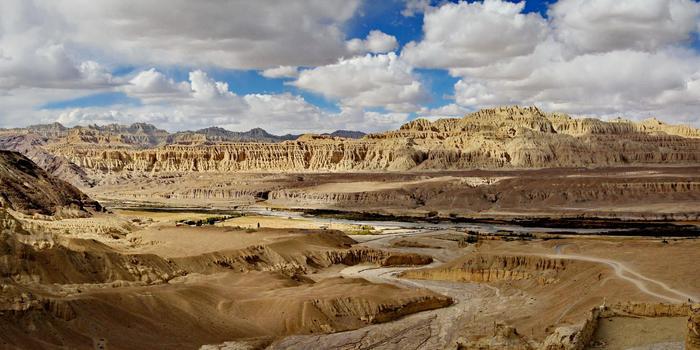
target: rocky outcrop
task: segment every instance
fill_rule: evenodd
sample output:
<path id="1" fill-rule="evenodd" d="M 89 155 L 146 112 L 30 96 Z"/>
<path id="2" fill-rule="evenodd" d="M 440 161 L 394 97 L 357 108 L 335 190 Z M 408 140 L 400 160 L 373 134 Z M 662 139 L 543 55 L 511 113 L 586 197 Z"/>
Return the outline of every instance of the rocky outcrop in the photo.
<path id="1" fill-rule="evenodd" d="M 625 303 L 619 303 L 608 306 L 602 316 L 608 317 L 613 316 L 651 317 L 682 317 L 688 314 L 689 306 L 688 304 L 677 304 L 655 303 L 646 303 L 629 302 Z"/>
<path id="2" fill-rule="evenodd" d="M 400 276 L 404 278 L 415 279 L 443 280 L 465 282 L 489 282 L 506 281 L 533 280 L 542 285 L 557 282 L 558 273 L 567 269 L 569 265 L 582 263 L 563 259 L 554 259 L 536 256 L 525 256 L 477 255 L 466 257 L 445 267 L 425 269 L 416 269 L 403 272 Z"/>
<path id="3" fill-rule="evenodd" d="M 685 342 L 686 350 L 696 350 L 700 349 L 700 304 L 694 304 L 689 307 L 688 318 L 688 331 Z"/>
<path id="4" fill-rule="evenodd" d="M 691 138 L 696 138 L 700 137 L 700 130 L 684 125 L 672 125 L 666 124 L 654 118 L 647 119 L 641 122 L 635 122 L 619 118 L 606 122 L 597 119 L 589 118 L 576 119 L 564 114 L 555 113 L 548 116 L 557 132 L 574 136 L 579 136 L 587 134 L 597 134 L 620 135 L 634 133 L 659 133 Z"/>
<path id="5" fill-rule="evenodd" d="M 92 211 L 101 211 L 101 205 L 70 184 L 55 178 L 26 157 L 17 152 L 5 151 L 0 151 L 0 205 L 27 214 L 55 215 L 64 217 L 69 216 L 87 216 Z"/>
<path id="6" fill-rule="evenodd" d="M 359 298 L 351 297 L 327 300 L 312 300 L 311 304 L 329 318 L 336 317 L 346 318 L 349 317 L 357 318 L 369 324 L 387 322 L 409 314 L 421 311 L 439 308 L 448 306 L 452 304 L 452 300 L 449 297 L 428 295 L 424 296 L 409 297 L 390 303 L 372 303 Z"/>
<path id="7" fill-rule="evenodd" d="M 84 170 L 63 157 L 54 155 L 43 148 L 46 144 L 46 140 L 35 134 L 20 135 L 0 136 L 0 150 L 16 151 L 30 159 L 40 167 L 52 175 L 60 179 L 79 187 L 90 187 L 94 185 L 94 181 L 88 177 Z"/>
<path id="8" fill-rule="evenodd" d="M 167 136 L 166 143 L 171 144 L 196 144 L 208 142 L 258 142 L 273 143 L 296 139 L 298 135 L 287 135 L 281 136 L 273 135 L 260 128 L 255 128 L 245 132 L 239 132 L 231 131 L 218 127 L 210 127 L 194 131 L 185 131 L 172 134 Z"/>
<path id="9" fill-rule="evenodd" d="M 542 350 L 583 350 L 590 340 L 595 328 L 594 324 L 598 322 L 597 318 L 589 317 L 584 323 L 583 327 L 569 326 L 558 327 L 549 335 L 547 337 L 540 348 Z M 588 333 L 588 336 L 583 335 Z"/>
<path id="10" fill-rule="evenodd" d="M 336 264 L 342 264 L 350 266 L 365 263 L 372 263 L 381 266 L 425 265 L 432 262 L 432 257 L 411 253 L 401 253 L 365 248 L 341 248 L 342 244 L 348 246 L 353 241 L 339 231 L 326 231 L 322 233 L 310 233 L 308 239 L 320 239 L 326 243 L 313 249 L 308 249 L 301 251 L 290 252 L 279 244 L 250 246 L 239 250 L 211 253 L 196 256 L 172 259 L 176 264 L 189 271 L 204 273 L 210 273 L 228 269 L 240 272 L 253 271 L 271 271 L 280 272 L 290 276 L 309 273 Z"/>
<path id="11" fill-rule="evenodd" d="M 457 350 L 472 350 L 476 349 L 481 350 L 533 350 L 533 348 L 522 335 L 519 334 L 515 328 L 501 323 L 494 324 L 493 335 L 489 337 L 484 337 L 474 341 L 467 341 L 463 339 L 459 339 L 457 342 Z"/>
<path id="12" fill-rule="evenodd" d="M 353 139 L 358 139 L 362 138 L 367 135 L 365 133 L 360 131 L 342 130 L 336 130 L 336 131 L 326 134 L 332 137 L 346 138 Z"/>
<path id="13" fill-rule="evenodd" d="M 445 216 L 452 213 L 498 210 L 517 212 L 538 208 L 584 207 L 593 209 L 626 204 L 632 206 L 644 203 L 692 202 L 700 200 L 700 178 L 673 174 L 661 176 L 644 176 L 625 174 L 625 170 L 618 169 L 603 173 L 587 172 L 576 170 L 566 173 L 540 170 L 513 174 L 509 177 L 500 177 L 495 173 L 481 184 L 470 184 L 457 174 L 452 174 L 452 178 L 441 181 L 427 181 L 398 185 L 394 188 L 383 189 L 370 186 L 354 191 L 335 191 L 331 188 L 322 190 L 303 187 L 298 184 L 285 189 L 270 189 L 266 199 L 273 204 L 295 207 L 348 209 L 352 210 L 425 208 L 438 211 Z M 687 213 L 678 213 L 681 220 L 684 214 L 691 215 L 685 220 L 691 220 L 699 214 L 689 204 Z M 606 215 L 623 215 L 608 211 Z M 663 213 L 658 212 L 658 219 L 663 219 Z M 548 178 L 547 183 L 539 180 L 544 177 Z"/>
<path id="14" fill-rule="evenodd" d="M 177 266 L 155 255 L 127 255 L 121 254 L 103 244 L 89 240 L 69 240 L 64 244 L 50 244 L 44 247 L 39 247 L 25 243 L 33 236 L 40 235 L 40 232 L 32 232 L 24 229 L 21 223 L 4 210 L 0 209 L 0 279 L 8 279 L 19 284 L 36 283 L 48 284 L 105 283 L 124 281 L 151 283 L 164 282 L 183 273 Z M 79 245 L 84 248 L 80 250 L 71 249 L 70 245 Z"/>
<path id="15" fill-rule="evenodd" d="M 692 331 L 693 318 L 695 308 L 688 304 L 666 304 L 627 302 L 608 306 L 604 305 L 593 308 L 582 323 L 570 326 L 562 326 L 555 329 L 545 340 L 540 347 L 541 350 L 580 350 L 587 349 L 592 340 L 601 319 L 612 317 L 676 317 L 690 315 L 688 326 L 690 331 Z M 688 339 L 694 335 L 689 332 L 686 341 L 686 349 L 695 349 L 688 346 Z M 700 318 L 695 318 L 695 326 Z"/>
<path id="16" fill-rule="evenodd" d="M 85 169 L 101 172 L 120 172 L 124 171 L 140 173 L 163 172 L 221 172 L 283 170 L 295 171 L 316 170 L 326 170 L 361 169 L 363 160 L 367 157 L 368 148 L 366 144 L 359 142 L 351 144 L 329 140 L 314 142 L 288 142 L 276 144 L 256 144 L 248 143 L 192 146 L 172 145 L 159 148 L 139 151 L 111 149 L 94 149 L 70 147 L 53 148 L 52 152 L 62 155 Z"/>
<path id="17" fill-rule="evenodd" d="M 390 205 L 395 206 L 402 203 L 407 206 L 411 207 L 417 204 L 415 196 L 407 191 L 378 191 L 356 192 L 310 192 L 303 189 L 282 189 L 284 190 L 271 191 L 268 195 L 268 200 L 272 203 L 283 203 L 287 205 L 312 206 L 320 206 L 324 205 L 331 206 L 355 206 L 364 204 L 381 207 L 383 205 Z"/>

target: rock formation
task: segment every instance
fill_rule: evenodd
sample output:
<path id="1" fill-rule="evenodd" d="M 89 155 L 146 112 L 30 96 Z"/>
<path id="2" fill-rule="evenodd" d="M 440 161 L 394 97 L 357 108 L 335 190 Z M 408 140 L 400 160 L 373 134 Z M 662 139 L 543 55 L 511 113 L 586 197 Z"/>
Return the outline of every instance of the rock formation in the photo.
<path id="1" fill-rule="evenodd" d="M 342 130 L 337 130 L 333 132 L 326 135 L 328 135 L 332 137 L 336 137 L 354 139 L 359 139 L 367 135 L 363 132 L 358 131 Z"/>
<path id="2" fill-rule="evenodd" d="M 415 120 L 394 131 L 368 135 L 359 140 L 332 138 L 305 138 L 277 143 L 203 143 L 184 145 L 170 145 L 140 150 L 127 147 L 97 147 L 84 145 L 86 138 L 83 134 L 80 142 L 58 142 L 46 148 L 53 153 L 61 155 L 92 172 L 122 172 L 150 173 L 157 172 L 319 171 L 397 170 L 492 168 L 611 166 L 637 164 L 692 164 L 700 161 L 700 131 L 694 128 L 668 125 L 650 120 L 639 123 L 624 121 L 607 122 L 595 119 L 577 119 L 561 114 L 547 114 L 536 108 L 503 107 L 478 111 L 460 119 L 443 119 L 432 122 L 423 119 Z"/>
<path id="3" fill-rule="evenodd" d="M 695 304 L 690 306 L 689 310 L 688 321 L 688 332 L 686 338 L 685 344 L 686 350 L 700 350 L 700 304 Z"/>
<path id="4" fill-rule="evenodd" d="M 423 269 L 415 269 L 402 273 L 401 277 L 412 279 L 444 280 L 466 282 L 486 282 L 532 280 L 542 285 L 556 283 L 559 273 L 574 265 L 586 264 L 582 262 L 560 259 L 552 259 L 544 257 L 528 256 L 475 255 L 462 258 L 452 262 L 446 267 Z"/>
<path id="5" fill-rule="evenodd" d="M 166 143 L 171 144 L 178 143 L 191 144 L 195 144 L 207 142 L 256 142 L 273 143 L 296 139 L 299 135 L 285 135 L 281 136 L 273 135 L 260 128 L 255 128 L 245 132 L 237 132 L 231 131 L 218 127 L 210 127 L 194 131 L 185 131 L 172 134 L 167 137 Z"/>
<path id="6" fill-rule="evenodd" d="M 31 160 L 52 175 L 79 187 L 90 187 L 94 185 L 94 181 L 89 178 L 83 169 L 67 160 L 63 157 L 54 155 L 47 151 L 42 147 L 46 145 L 45 139 L 36 134 L 23 134 L 21 135 L 0 136 L 0 150 L 6 150 L 19 152 Z"/>
<path id="7" fill-rule="evenodd" d="M 285 232 L 288 236 L 272 243 L 253 245 L 241 249 L 225 250 L 191 256 L 167 258 L 152 254 L 125 254 L 114 248 L 94 240 L 62 238 L 53 245 L 41 247 L 25 244 L 26 237 L 40 234 L 25 229 L 22 224 L 5 210 L 0 208 L 0 330 L 0 347 L 19 348 L 36 348 L 55 347 L 81 348 L 95 339 L 106 337 L 116 345 L 137 349 L 148 349 L 165 342 L 195 348 L 207 342 L 253 337 L 268 339 L 293 334 L 338 332 L 394 320 L 405 315 L 452 305 L 452 299 L 424 289 L 401 288 L 393 285 L 372 283 L 364 279 L 334 277 L 315 282 L 301 274 L 314 272 L 333 264 L 355 264 L 369 262 L 386 265 L 424 263 L 430 260 L 415 254 L 394 253 L 365 248 L 350 248 L 354 241 L 340 232 L 328 230 Z"/>
<path id="8" fill-rule="evenodd" d="M 541 345 L 539 349 L 544 350 L 581 350 L 590 348 L 591 343 L 593 339 L 599 324 L 607 318 L 618 317 L 650 318 L 661 317 L 676 317 L 683 316 L 689 313 L 690 317 L 688 323 L 689 331 L 685 349 L 697 349 L 688 345 L 691 338 L 694 334 L 697 340 L 697 332 L 692 333 L 694 326 L 696 331 L 698 318 L 693 319 L 693 315 L 697 315 L 699 307 L 683 303 L 678 304 L 626 302 L 608 306 L 602 305 L 591 309 L 586 318 L 582 323 L 575 325 L 570 325 L 558 327 L 549 335 Z"/>
<path id="9" fill-rule="evenodd" d="M 26 157 L 17 152 L 5 151 L 0 151 L 0 202 L 1 206 L 27 214 L 33 214 L 67 216 L 83 216 L 90 215 L 90 211 L 100 211 L 102 206 L 73 186 L 52 176 Z"/>
<path id="10" fill-rule="evenodd" d="M 287 134 L 279 136 L 271 134 L 261 128 L 254 128 L 248 131 L 240 132 L 232 131 L 219 127 L 210 127 L 193 131 L 183 131 L 172 133 L 147 123 L 136 123 L 129 125 L 112 124 L 100 125 L 77 126 L 69 128 L 57 123 L 32 125 L 25 128 L 5 129 L 0 129 L 0 136 L 33 135 L 56 142 L 86 143 L 107 146 L 118 146 L 130 148 L 147 148 L 170 144 L 196 144 L 222 142 L 233 142 L 276 143 L 284 141 L 297 139 L 300 135 Z M 366 135 L 364 132 L 344 130 L 337 130 L 325 136 L 353 139 L 358 139 Z"/>
<path id="11" fill-rule="evenodd" d="M 533 350 L 533 348 L 524 337 L 520 335 L 514 327 L 508 326 L 501 323 L 494 324 L 493 336 L 489 337 L 484 337 L 475 341 L 468 341 L 461 339 L 457 341 L 457 350 L 472 350 L 476 349 L 481 350 Z"/>

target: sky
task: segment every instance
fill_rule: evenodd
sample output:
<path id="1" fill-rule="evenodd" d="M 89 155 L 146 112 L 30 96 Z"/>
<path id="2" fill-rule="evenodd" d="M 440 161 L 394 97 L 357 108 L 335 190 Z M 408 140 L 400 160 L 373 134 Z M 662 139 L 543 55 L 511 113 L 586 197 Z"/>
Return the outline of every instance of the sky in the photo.
<path id="1" fill-rule="evenodd" d="M 260 127 L 275 133 L 323 132 L 344 129 L 372 132 L 393 129 L 414 118 L 460 117 L 477 109 L 503 105 L 533 105 L 548 111 L 603 118 L 656 119 L 700 127 L 700 3 L 693 0 L 495 0 L 473 1 L 415 0 L 279 0 L 257 1 L 213 0 L 0 0 L 0 128 L 55 122 L 71 125 L 147 122 L 171 131 L 218 126 L 237 131 Z"/>

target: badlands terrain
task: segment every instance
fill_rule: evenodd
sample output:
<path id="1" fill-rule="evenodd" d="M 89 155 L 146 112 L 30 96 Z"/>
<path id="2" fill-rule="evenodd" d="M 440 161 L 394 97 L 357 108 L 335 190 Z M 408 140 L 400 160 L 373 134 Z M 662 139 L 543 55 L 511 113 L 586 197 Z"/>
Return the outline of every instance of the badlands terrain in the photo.
<path id="1" fill-rule="evenodd" d="M 544 112 L 534 107 L 503 107 L 478 111 L 459 119 L 415 120 L 397 130 L 373 134 L 344 131 L 320 135 L 271 135 L 258 128 L 242 134 L 217 128 L 171 133 L 147 124 L 70 127 L 54 124 L 0 130 L 0 301 L 0 348 L 19 349 L 632 349 L 700 349 L 700 129 L 665 124 L 653 119 L 637 122 L 618 119 L 607 121 Z"/>

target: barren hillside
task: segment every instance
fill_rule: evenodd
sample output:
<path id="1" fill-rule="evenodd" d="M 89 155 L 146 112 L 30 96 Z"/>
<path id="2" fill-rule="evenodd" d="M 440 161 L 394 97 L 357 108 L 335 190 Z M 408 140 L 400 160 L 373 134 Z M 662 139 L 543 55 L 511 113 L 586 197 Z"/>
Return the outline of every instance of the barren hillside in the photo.
<path id="1" fill-rule="evenodd" d="M 100 205 L 72 185 L 52 176 L 26 157 L 17 152 L 5 151 L 0 151 L 0 202 L 3 206 L 27 214 L 60 215 L 88 215 L 88 210 L 97 210 L 101 209 Z"/>

